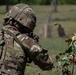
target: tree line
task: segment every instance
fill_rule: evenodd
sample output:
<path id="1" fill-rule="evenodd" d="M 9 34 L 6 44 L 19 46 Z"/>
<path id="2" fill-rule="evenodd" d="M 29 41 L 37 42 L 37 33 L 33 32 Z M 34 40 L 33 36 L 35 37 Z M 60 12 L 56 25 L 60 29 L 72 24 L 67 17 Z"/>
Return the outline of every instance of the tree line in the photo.
<path id="1" fill-rule="evenodd" d="M 47 5 L 51 4 L 52 0 L 0 0 L 0 5 L 6 5 L 7 3 L 7 2 L 11 5 L 19 3 L 24 3 L 28 4 L 41 5 Z M 55 0 L 58 1 L 58 4 L 76 4 L 76 0 Z"/>

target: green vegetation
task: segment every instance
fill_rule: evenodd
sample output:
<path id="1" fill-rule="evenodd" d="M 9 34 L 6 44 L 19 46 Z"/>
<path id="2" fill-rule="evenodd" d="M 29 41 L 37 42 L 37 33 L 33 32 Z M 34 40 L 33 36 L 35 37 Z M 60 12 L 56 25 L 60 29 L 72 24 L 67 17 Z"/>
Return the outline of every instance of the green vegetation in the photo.
<path id="1" fill-rule="evenodd" d="M 19 3 L 34 4 L 35 5 L 49 5 L 50 4 L 52 0 L 4 0 L 5 1 L 1 0 L 0 5 L 8 4 L 7 3 L 7 1 L 8 1 L 10 5 L 12 4 L 13 5 Z M 76 0 L 57 0 L 59 4 L 74 4 L 75 5 L 76 4 Z"/>
<path id="2" fill-rule="evenodd" d="M 55 64 L 56 64 L 55 61 L 55 55 L 60 52 L 62 52 L 67 49 L 67 43 L 65 43 L 65 39 L 70 36 L 72 36 L 72 34 L 76 32 L 76 6 L 74 5 L 60 5 L 62 6 L 58 6 L 58 11 L 57 13 L 53 13 L 52 18 L 53 18 L 53 22 L 51 23 L 52 27 L 52 38 L 47 39 L 41 38 L 40 39 L 40 44 L 47 49 L 48 49 L 50 54 L 53 59 Z M 48 17 L 50 13 L 49 14 L 51 7 L 49 6 L 40 6 L 36 5 L 38 6 L 32 5 L 31 7 L 35 10 L 37 18 L 37 25 L 34 32 L 38 34 L 39 34 L 39 33 L 43 26 L 47 24 Z M 41 70 L 36 66 L 32 63 L 31 62 L 30 66 L 27 66 L 26 71 L 26 75 L 39 75 L 40 72 L 40 75 L 61 75 L 60 70 L 58 73 L 56 69 L 54 69 L 51 71 L 45 71 L 45 72 Z M 66 34 L 67 34 L 67 36 L 66 38 L 60 38 L 57 33 L 57 27 L 59 26 L 54 26 L 55 23 L 60 23 L 64 29 Z M 0 14 L 1 12 L 0 17 L 0 26 L 1 24 L 0 29 L 2 25 L 2 23 L 1 25 L 4 16 L 3 12 L 4 14 L 5 12 L 3 5 L 1 8 L 0 6 L 0 11 L 1 9 Z"/>

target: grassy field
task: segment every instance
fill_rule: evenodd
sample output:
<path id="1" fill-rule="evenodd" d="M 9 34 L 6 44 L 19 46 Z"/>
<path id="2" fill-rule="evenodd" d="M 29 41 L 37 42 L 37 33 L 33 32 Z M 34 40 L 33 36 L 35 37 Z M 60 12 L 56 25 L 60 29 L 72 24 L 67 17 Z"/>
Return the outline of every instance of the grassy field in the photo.
<path id="1" fill-rule="evenodd" d="M 57 13 L 53 13 L 52 16 L 52 24 L 51 22 L 52 30 L 52 36 L 53 37 L 44 39 L 40 38 L 40 44 L 47 49 L 48 49 L 49 53 L 53 59 L 55 64 L 55 55 L 60 52 L 62 52 L 67 49 L 67 43 L 65 43 L 65 39 L 68 39 L 66 38 L 60 38 L 58 35 L 57 30 L 58 26 L 54 26 L 55 23 L 60 23 L 64 29 L 66 34 L 68 37 L 71 36 L 72 36 L 72 34 L 76 32 L 76 6 L 74 5 L 61 5 L 63 6 L 58 6 L 58 11 Z M 31 6 L 34 10 L 36 14 L 37 18 L 37 25 L 34 32 L 38 34 L 39 34 L 40 30 L 42 29 L 44 25 L 46 25 L 48 21 L 48 17 L 50 13 L 49 14 L 51 7 L 52 6 Z M 60 73 L 56 72 L 56 70 L 49 71 L 45 71 L 45 72 L 39 69 L 37 66 L 33 65 L 33 63 L 31 63 L 30 66 L 27 66 L 26 71 L 26 75 L 61 75 Z M 3 19 L 5 11 L 5 7 L 4 6 L 0 6 L 0 11 L 1 9 L 0 14 L 1 12 L 0 17 L 0 23 L 2 23 Z M 0 27 L 2 27 L 2 24 L 1 25 Z"/>

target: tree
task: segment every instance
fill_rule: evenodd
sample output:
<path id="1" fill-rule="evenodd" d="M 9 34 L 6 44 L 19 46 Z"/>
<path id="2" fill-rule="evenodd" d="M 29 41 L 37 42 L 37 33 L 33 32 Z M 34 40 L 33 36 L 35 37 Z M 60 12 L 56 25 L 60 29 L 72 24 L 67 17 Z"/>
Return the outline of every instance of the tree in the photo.
<path id="1" fill-rule="evenodd" d="M 6 14 L 9 10 L 9 0 L 6 0 Z"/>
<path id="2" fill-rule="evenodd" d="M 51 4 L 53 7 L 53 11 L 56 12 L 57 12 L 57 10 L 58 0 L 52 0 Z"/>
<path id="3" fill-rule="evenodd" d="M 51 0 L 9 0 L 9 4 L 12 5 L 10 4 L 14 5 L 12 4 L 23 3 L 30 4 L 34 4 L 37 5 L 35 4 L 44 5 L 51 5 L 49 4 L 53 1 Z M 59 3 L 62 4 L 76 4 L 76 0 L 59 0 Z M 5 5 L 6 1 L 7 0 L 0 0 L 0 5 Z M 55 0 L 55 1 L 57 5 L 58 0 Z"/>

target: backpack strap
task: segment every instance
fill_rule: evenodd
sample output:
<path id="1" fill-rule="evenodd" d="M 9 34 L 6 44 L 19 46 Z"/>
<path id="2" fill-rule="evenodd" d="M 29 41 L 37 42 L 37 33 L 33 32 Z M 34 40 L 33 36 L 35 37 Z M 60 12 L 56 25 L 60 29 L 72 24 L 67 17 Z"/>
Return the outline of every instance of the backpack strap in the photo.
<path id="1" fill-rule="evenodd" d="M 15 41 L 20 45 L 26 56 L 27 57 L 28 56 L 28 52 L 30 49 L 22 44 L 20 40 L 11 32 L 7 30 L 3 29 L 0 29 L 5 32 L 14 38 Z"/>
<path id="2" fill-rule="evenodd" d="M 25 67 L 26 65 L 26 64 L 28 56 L 28 52 L 30 49 L 22 44 L 20 40 L 16 37 L 16 35 L 11 32 L 10 31 L 5 29 L 1 29 L 3 33 L 4 32 L 5 32 L 14 38 L 14 39 L 20 46 L 25 54 Z M 1 73 L 4 73 L 8 75 L 12 75 L 8 73 L 7 70 L 4 69 L 3 61 L 5 60 L 1 60 L 2 62 L 2 64 L 0 66 L 0 75 L 4 75 Z M 4 37 L 4 36 L 3 35 L 3 37 Z M 2 52 L 2 54 L 3 54 L 3 53 Z M 23 68 L 23 70 L 24 70 L 24 69 Z"/>

